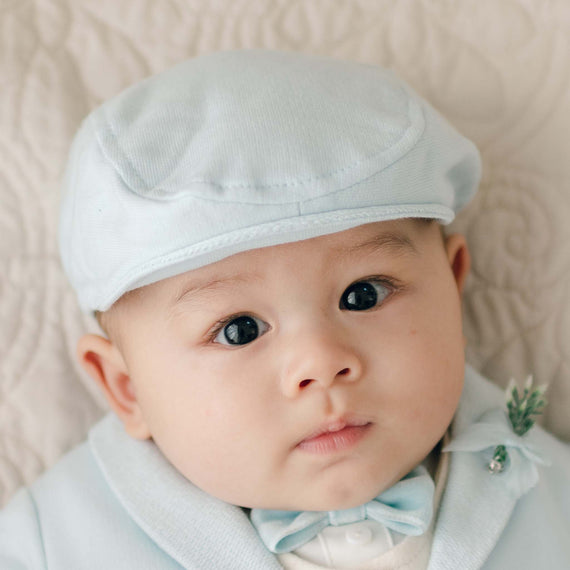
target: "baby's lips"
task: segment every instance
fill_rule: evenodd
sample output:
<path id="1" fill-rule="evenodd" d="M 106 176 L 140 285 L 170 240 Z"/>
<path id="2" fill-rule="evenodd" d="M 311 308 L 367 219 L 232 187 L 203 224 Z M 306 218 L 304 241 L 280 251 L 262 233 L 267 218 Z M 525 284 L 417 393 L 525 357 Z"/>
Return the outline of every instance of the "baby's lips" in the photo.
<path id="1" fill-rule="evenodd" d="M 318 427 L 307 434 L 297 445 L 299 445 L 303 443 L 314 439 L 325 434 L 337 432 L 350 427 L 362 427 L 371 423 L 368 419 L 348 416 L 343 416 L 336 419 L 327 421 L 323 423 Z"/>

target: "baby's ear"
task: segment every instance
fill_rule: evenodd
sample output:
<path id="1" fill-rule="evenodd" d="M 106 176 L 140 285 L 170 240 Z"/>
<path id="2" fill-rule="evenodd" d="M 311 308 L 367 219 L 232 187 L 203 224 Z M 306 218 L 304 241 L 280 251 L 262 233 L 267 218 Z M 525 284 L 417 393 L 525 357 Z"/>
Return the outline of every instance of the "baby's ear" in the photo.
<path id="1" fill-rule="evenodd" d="M 103 392 L 111 408 L 121 420 L 128 434 L 137 439 L 149 439 L 151 436 L 138 403 L 135 390 L 123 357 L 118 347 L 109 340 L 97 335 L 89 334 L 82 337 L 79 341 L 77 349 L 77 355 L 80 363 L 86 371 L 96 382 Z"/>
<path id="2" fill-rule="evenodd" d="M 465 237 L 461 234 L 450 234 L 445 239 L 445 246 L 449 262 L 460 294 L 462 294 L 465 282 L 471 266 L 471 259 Z"/>

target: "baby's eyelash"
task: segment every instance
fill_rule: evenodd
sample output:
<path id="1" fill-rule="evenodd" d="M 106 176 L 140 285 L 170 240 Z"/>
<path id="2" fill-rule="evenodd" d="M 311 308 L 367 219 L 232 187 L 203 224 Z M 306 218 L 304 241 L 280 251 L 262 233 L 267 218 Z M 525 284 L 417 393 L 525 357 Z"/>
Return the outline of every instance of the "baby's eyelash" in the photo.
<path id="1" fill-rule="evenodd" d="M 395 292 L 404 288 L 404 284 L 400 281 L 394 278 L 384 275 L 371 275 L 359 279 L 354 283 L 361 282 L 372 281 L 380 284 L 390 289 Z"/>
<path id="2" fill-rule="evenodd" d="M 217 336 L 223 329 L 223 328 L 233 320 L 238 317 L 246 315 L 248 313 L 237 313 L 220 319 L 212 326 L 206 334 L 206 340 L 212 343 Z"/>

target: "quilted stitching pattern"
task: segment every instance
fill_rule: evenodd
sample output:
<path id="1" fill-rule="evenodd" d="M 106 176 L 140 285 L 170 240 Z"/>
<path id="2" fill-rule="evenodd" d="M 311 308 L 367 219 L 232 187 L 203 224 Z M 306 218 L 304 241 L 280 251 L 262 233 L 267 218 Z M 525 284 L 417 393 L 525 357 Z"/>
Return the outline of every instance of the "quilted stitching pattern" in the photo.
<path id="1" fill-rule="evenodd" d="M 570 164 L 567 138 L 570 128 L 570 6 L 563 0 L 469 0 L 459 3 L 448 0 L 310 0 L 176 0 L 125 2 L 110 0 L 0 0 L 0 359 L 0 505 L 22 484 L 28 483 L 86 435 L 86 430 L 106 409 L 102 399 L 74 362 L 75 342 L 83 330 L 96 330 L 94 323 L 81 315 L 60 268 L 56 245 L 58 185 L 71 136 L 88 111 L 129 84 L 197 53 L 236 47 L 260 47 L 307 51 L 391 66 L 480 146 L 484 162 L 484 177 L 479 197 L 452 226 L 467 234 L 475 261 L 466 291 L 465 312 L 469 361 L 504 386 L 511 376 L 522 379 L 529 373 L 551 385 L 545 425 L 562 437 L 570 440 Z"/>

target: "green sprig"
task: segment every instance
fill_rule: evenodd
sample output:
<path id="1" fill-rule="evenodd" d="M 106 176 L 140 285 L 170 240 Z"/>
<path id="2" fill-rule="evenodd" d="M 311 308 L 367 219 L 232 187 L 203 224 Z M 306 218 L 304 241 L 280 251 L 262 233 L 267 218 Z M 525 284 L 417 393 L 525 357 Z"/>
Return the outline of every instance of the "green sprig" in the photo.
<path id="1" fill-rule="evenodd" d="M 533 426 L 538 416 L 542 414 L 546 405 L 546 399 L 543 397 L 546 390 L 546 385 L 539 386 L 535 388 L 532 387 L 532 376 L 528 376 L 524 389 L 521 393 L 514 380 L 511 380 L 507 388 L 506 392 L 508 416 L 515 434 L 521 436 L 527 433 Z"/>

